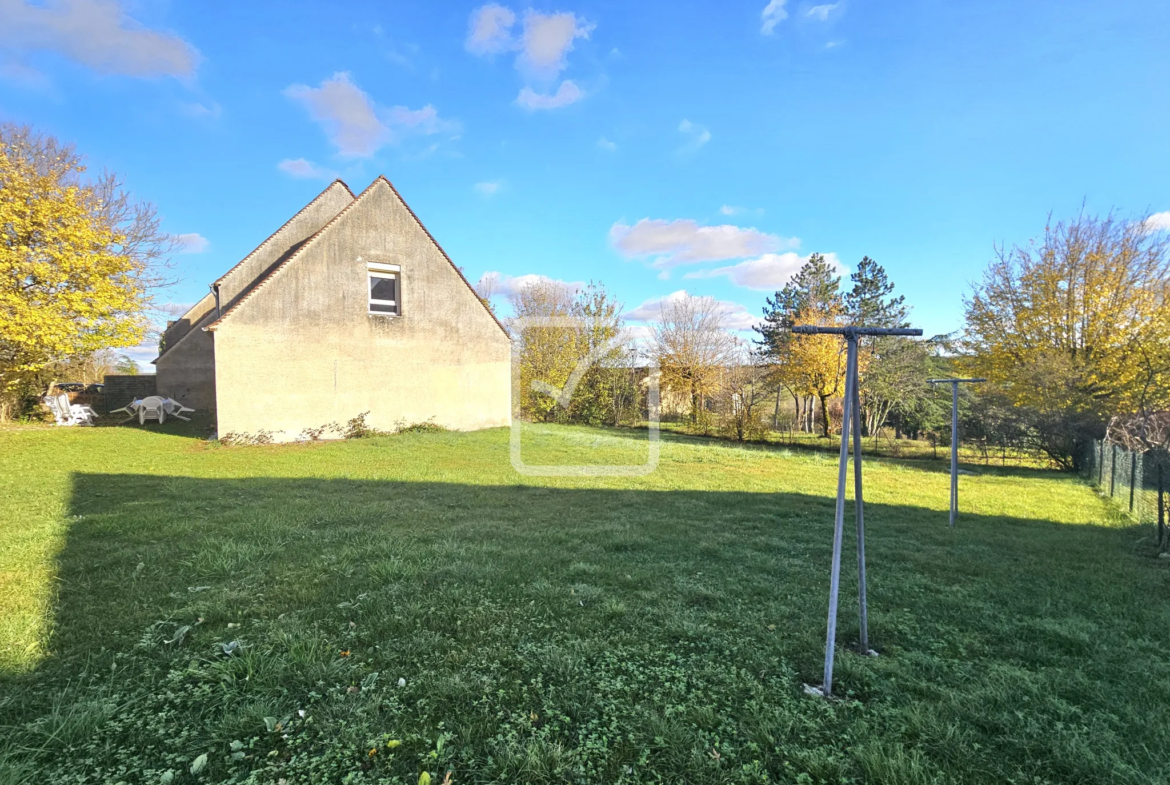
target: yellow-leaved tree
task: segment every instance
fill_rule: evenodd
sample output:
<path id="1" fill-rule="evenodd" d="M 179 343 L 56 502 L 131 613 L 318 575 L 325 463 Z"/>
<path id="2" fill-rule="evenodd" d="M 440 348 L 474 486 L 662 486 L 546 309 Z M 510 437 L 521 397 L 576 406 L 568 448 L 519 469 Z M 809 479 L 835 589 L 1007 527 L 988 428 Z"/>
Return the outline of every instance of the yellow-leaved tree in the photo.
<path id="1" fill-rule="evenodd" d="M 1102 217 L 1080 216 L 1069 222 L 1048 223 L 1040 240 L 1025 246 L 1001 247 L 966 304 L 968 371 L 988 378 L 1003 390 L 1015 405 L 1032 413 L 1032 428 L 1042 437 L 1045 448 L 1057 463 L 1071 467 L 1078 437 L 1097 434 L 1110 416 L 1166 411 L 1170 403 L 1170 236 L 1150 220 L 1127 220 L 1111 214 Z"/>
<path id="2" fill-rule="evenodd" d="M 152 205 L 133 202 L 112 173 L 86 179 L 82 156 L 53 138 L 36 134 L 26 127 L 4 125 L 0 127 L 0 394 L 11 394 L 49 364 L 91 354 L 104 348 L 133 346 L 142 340 L 148 328 L 146 316 L 152 288 L 164 283 L 159 274 L 160 266 L 176 244 L 173 237 L 162 232 Z"/>
<path id="3" fill-rule="evenodd" d="M 840 336 L 828 334 L 794 335 L 787 343 L 786 353 L 779 358 L 780 371 L 799 391 L 816 396 L 820 403 L 822 436 L 827 437 L 832 433 L 828 409 L 829 399 L 844 395 L 847 356 L 845 339 Z M 828 304 L 808 306 L 798 311 L 793 321 L 797 325 L 835 326 L 840 324 L 842 312 L 840 306 L 829 302 Z M 865 351 L 859 357 L 859 372 L 863 374 L 869 356 Z"/>

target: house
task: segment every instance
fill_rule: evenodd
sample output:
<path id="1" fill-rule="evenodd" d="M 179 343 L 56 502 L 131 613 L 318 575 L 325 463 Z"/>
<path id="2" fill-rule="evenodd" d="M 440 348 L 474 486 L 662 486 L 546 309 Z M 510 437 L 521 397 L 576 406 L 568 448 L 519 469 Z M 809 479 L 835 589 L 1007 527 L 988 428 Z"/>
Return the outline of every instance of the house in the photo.
<path id="1" fill-rule="evenodd" d="M 500 323 L 387 179 L 380 176 L 357 197 L 338 179 L 211 286 L 211 292 L 165 330 L 157 366 L 157 393 L 214 413 L 219 434 L 270 431 L 277 440 L 292 440 L 310 428 L 347 420 L 367 411 L 368 426 L 389 431 L 397 424 L 429 421 L 461 431 L 511 424 L 510 339 Z"/>

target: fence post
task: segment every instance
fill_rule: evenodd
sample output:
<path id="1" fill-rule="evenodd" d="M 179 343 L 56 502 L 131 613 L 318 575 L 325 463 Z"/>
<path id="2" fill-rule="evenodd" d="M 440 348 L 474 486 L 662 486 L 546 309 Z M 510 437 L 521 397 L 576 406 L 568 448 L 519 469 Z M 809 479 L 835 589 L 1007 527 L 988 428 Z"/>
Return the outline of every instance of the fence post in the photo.
<path id="1" fill-rule="evenodd" d="M 1110 497 L 1113 498 L 1114 494 L 1116 474 L 1117 445 L 1113 444 L 1111 452 L 1111 470 L 1110 493 Z"/>
<path id="2" fill-rule="evenodd" d="M 1163 462 L 1159 460 L 1157 468 L 1157 500 L 1158 522 L 1158 543 L 1160 549 L 1164 541 L 1165 529 L 1165 513 L 1163 475 Z"/>
<path id="3" fill-rule="evenodd" d="M 1098 488 L 1101 488 L 1103 484 L 1103 474 L 1105 451 L 1105 441 L 1101 440 L 1098 445 L 1098 470 L 1099 468 L 1098 477 Z"/>
<path id="4" fill-rule="evenodd" d="M 1137 468 L 1139 458 L 1138 453 L 1130 452 L 1130 459 L 1131 469 L 1130 476 L 1129 505 L 1129 512 L 1132 514 L 1134 510 L 1135 491 Z"/>

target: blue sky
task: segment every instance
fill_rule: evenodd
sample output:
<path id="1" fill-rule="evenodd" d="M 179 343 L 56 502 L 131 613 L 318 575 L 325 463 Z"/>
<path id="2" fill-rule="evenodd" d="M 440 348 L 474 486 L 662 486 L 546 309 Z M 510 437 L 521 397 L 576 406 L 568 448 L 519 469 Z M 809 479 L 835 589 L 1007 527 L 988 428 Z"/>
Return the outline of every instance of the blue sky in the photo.
<path id="1" fill-rule="evenodd" d="M 501 295 L 532 274 L 571 282 L 601 280 L 625 303 L 632 317 L 652 318 L 653 301 L 682 290 L 723 300 L 729 327 L 748 327 L 769 295 L 812 252 L 831 254 L 847 269 L 867 254 L 884 265 L 929 335 L 962 325 L 962 298 L 1001 241 L 1024 242 L 1042 231 L 1047 216 L 1116 208 L 1127 214 L 1170 212 L 1170 3 L 1141 0 L 1038 2 L 911 0 L 697 2 L 378 3 L 219 3 L 142 0 L 0 0 L 0 120 L 27 124 L 75 143 L 94 167 L 116 170 L 138 197 L 156 203 L 168 231 L 189 236 L 188 252 L 175 257 L 181 282 L 162 295 L 163 302 L 188 303 L 338 175 L 357 191 L 385 173 L 470 280 L 494 272 Z"/>

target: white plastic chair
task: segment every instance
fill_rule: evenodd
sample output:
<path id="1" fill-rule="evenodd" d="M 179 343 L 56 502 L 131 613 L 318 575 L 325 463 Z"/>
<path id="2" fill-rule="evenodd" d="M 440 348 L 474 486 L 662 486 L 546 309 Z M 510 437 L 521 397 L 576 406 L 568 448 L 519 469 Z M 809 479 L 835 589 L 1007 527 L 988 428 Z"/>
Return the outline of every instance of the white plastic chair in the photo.
<path id="1" fill-rule="evenodd" d="M 89 405 L 83 404 L 70 404 L 66 395 L 62 394 L 59 396 L 63 406 L 67 406 L 75 422 L 80 425 L 87 426 L 92 426 L 98 415 Z"/>
<path id="2" fill-rule="evenodd" d="M 68 426 L 77 424 L 73 420 L 71 412 L 68 408 L 62 410 L 58 396 L 51 395 L 42 397 L 42 402 L 49 408 L 53 415 L 57 426 Z"/>
<path id="3" fill-rule="evenodd" d="M 140 425 L 144 425 L 147 417 L 157 420 L 160 424 L 165 423 L 167 413 L 164 399 L 158 396 L 151 396 L 142 399 L 138 407 L 137 413 Z"/>
<path id="4" fill-rule="evenodd" d="M 124 412 L 129 416 L 120 422 L 124 423 L 129 422 L 135 418 L 138 406 L 141 404 L 141 399 L 135 398 L 125 406 L 117 409 L 112 410 L 108 413 L 113 414 L 119 412 Z"/>
<path id="5" fill-rule="evenodd" d="M 168 415 L 186 421 L 190 421 L 190 418 L 182 416 L 185 413 L 195 413 L 195 409 L 187 407 L 175 400 L 170 398 L 163 398 L 163 405 Z"/>
<path id="6" fill-rule="evenodd" d="M 54 416 L 57 426 L 91 426 L 97 414 L 90 406 L 82 404 L 70 404 L 67 394 L 61 394 L 45 396 L 42 400 L 47 405 Z"/>

